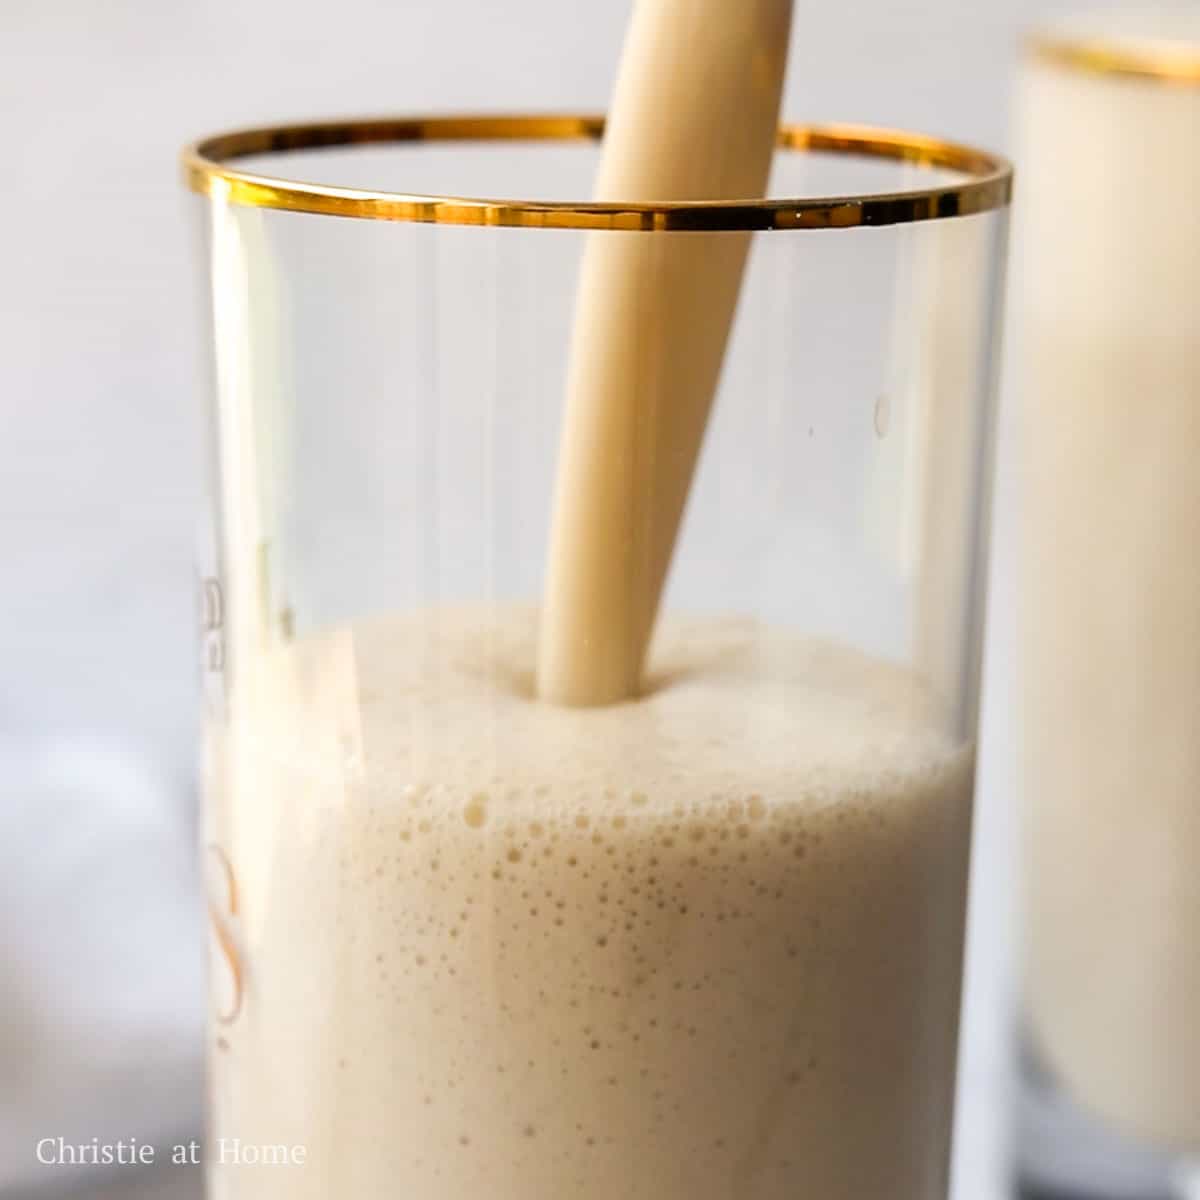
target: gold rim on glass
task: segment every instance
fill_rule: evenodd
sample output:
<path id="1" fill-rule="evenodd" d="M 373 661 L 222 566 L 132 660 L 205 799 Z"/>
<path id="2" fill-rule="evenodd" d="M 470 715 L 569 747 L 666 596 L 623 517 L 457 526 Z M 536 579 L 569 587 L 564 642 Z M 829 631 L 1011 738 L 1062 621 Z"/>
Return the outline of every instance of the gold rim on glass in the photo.
<path id="1" fill-rule="evenodd" d="M 1042 31 L 1031 36 L 1026 44 L 1032 58 L 1049 64 L 1095 74 L 1112 75 L 1183 86 L 1200 86 L 1200 46 L 1194 44 L 1144 43 L 1101 37 L 1074 36 L 1064 32 Z"/>
<path id="2" fill-rule="evenodd" d="M 194 191 L 233 204 L 356 218 L 449 224 L 641 231 L 701 231 L 842 228 L 886 225 L 968 215 L 1006 207 L 1012 196 L 1012 168 L 1004 158 L 972 148 L 912 133 L 853 126 L 784 125 L 777 142 L 784 149 L 852 154 L 896 160 L 925 168 L 944 168 L 964 175 L 961 181 L 891 193 L 792 199 L 634 203 L 582 203 L 412 195 L 306 183 L 242 171 L 228 164 L 244 156 L 353 145 L 426 141 L 599 140 L 605 121 L 596 115 L 533 116 L 493 115 L 369 119 L 269 127 L 216 135 L 186 147 L 181 157 L 186 183 Z"/>

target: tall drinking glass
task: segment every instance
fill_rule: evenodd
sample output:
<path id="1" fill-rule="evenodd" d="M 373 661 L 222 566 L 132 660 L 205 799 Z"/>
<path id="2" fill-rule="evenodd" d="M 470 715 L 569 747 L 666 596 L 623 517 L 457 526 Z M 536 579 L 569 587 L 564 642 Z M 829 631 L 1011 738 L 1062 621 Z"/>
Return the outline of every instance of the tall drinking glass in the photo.
<path id="1" fill-rule="evenodd" d="M 1033 39 L 1021 73 L 1021 136 L 1025 168 L 1017 295 L 1022 347 L 1019 440 L 1022 485 L 1019 694 L 1022 822 L 1024 1074 L 1019 1114 L 1018 1170 L 1028 1195 L 1143 1200 L 1200 1195 L 1200 763 L 1200 575 L 1194 549 L 1200 529 L 1200 10 L 1183 8 L 1076 20 L 1043 31 Z"/>
<path id="2" fill-rule="evenodd" d="M 211 286 L 213 472 L 205 542 L 206 842 L 213 919 L 210 1194 L 216 1200 L 415 1197 L 424 1200 L 715 1200 L 719 1197 L 933 1200 L 946 1192 L 974 759 L 996 339 L 1010 174 L 1000 159 L 916 135 L 839 127 L 782 129 L 771 194 L 829 199 L 586 205 L 603 122 L 591 117 L 485 117 L 370 121 L 260 130 L 208 139 L 184 156 Z M 644 247 L 650 287 L 700 254 L 746 254 L 739 309 L 726 346 L 697 337 L 688 362 L 665 360 L 647 327 L 637 402 L 652 411 L 660 379 L 706 360 L 724 366 L 639 696 L 604 708 L 560 708 L 535 698 L 538 616 L 577 282 L 584 251 L 608 238 Z M 671 455 L 673 447 L 637 439 L 629 454 Z M 705 297 L 679 294 L 688 320 Z"/>

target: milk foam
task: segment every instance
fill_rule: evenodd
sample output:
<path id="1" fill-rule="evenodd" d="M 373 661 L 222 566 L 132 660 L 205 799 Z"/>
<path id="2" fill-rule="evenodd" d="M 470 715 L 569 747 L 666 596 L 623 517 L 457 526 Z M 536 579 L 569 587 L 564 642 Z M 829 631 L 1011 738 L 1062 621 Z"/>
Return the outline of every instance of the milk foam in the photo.
<path id="1" fill-rule="evenodd" d="M 845 649 L 733 621 L 667 619 L 659 635 L 644 698 L 604 709 L 564 710 L 531 699 L 536 625 L 530 613 L 445 612 L 375 620 L 301 641 L 242 668 L 234 682 L 232 723 L 214 767 L 210 836 L 228 858 L 239 887 L 236 937 L 245 961 L 245 993 L 238 1018 L 214 1030 L 213 1136 L 308 1146 L 307 1167 L 217 1170 L 215 1197 L 421 1196 L 423 1200 L 613 1200 L 820 1196 L 825 1200 L 943 1196 L 952 1099 L 973 754 L 952 740 L 932 699 L 906 672 Z"/>

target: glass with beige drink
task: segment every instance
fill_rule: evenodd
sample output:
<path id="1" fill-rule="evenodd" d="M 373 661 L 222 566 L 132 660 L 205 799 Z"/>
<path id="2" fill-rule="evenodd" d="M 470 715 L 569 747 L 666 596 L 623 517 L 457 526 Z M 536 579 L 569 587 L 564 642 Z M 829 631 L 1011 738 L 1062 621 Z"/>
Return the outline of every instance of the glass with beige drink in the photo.
<path id="1" fill-rule="evenodd" d="M 204 542 L 207 857 L 212 925 L 209 1188 L 214 1200 L 416 1197 L 426 1200 L 940 1199 L 946 1192 L 973 776 L 997 300 L 1006 223 L 1008 168 L 983 153 L 906 134 L 786 127 L 769 194 L 839 198 L 588 206 L 563 197 L 588 196 L 601 123 L 591 118 L 481 118 L 334 124 L 214 139 L 186 159 L 210 270 L 215 357 L 211 523 Z M 676 443 L 653 437 L 655 407 L 698 359 L 719 367 L 719 384 L 637 694 L 608 704 L 558 704 L 537 692 L 541 606 L 581 260 L 622 238 L 675 314 L 705 303 L 682 285 L 696 264 L 746 256 L 728 343 L 662 351 L 650 326 L 629 382 L 642 413 L 613 471 L 666 471 Z M 533 193 L 537 202 L 438 199 Z"/>
<path id="2" fill-rule="evenodd" d="M 1019 686 L 1023 904 L 1023 1012 L 1027 1046 L 1017 1166 L 1030 1195 L 1139 1200 L 1195 1196 L 1200 1185 L 1200 882 L 1200 578 L 1193 549 L 1200 525 L 1200 9 L 1184 7 L 1075 20 L 1044 30 L 1031 43 L 1020 86 L 1024 202 L 1017 296 L 1021 342 L 1019 460 L 1023 489 L 1019 542 Z"/>

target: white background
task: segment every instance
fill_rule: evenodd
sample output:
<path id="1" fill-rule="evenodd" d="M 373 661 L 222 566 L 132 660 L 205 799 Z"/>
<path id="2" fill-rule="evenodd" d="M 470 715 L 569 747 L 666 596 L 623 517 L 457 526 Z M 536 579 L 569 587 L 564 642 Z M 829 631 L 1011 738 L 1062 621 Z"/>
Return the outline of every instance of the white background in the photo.
<path id="1" fill-rule="evenodd" d="M 224 127 L 306 117 L 408 110 L 602 108 L 609 93 L 629 6 L 627 0 L 572 4 L 556 0 L 324 0 L 108 0 L 0 0 L 0 281 L 0 398 L 3 416 L 0 480 L 0 783 L 12 814 L 34 808 L 38 788 L 71 792 L 79 820 L 92 819 L 87 781 L 106 772 L 169 813 L 185 846 L 193 803 L 194 671 L 193 523 L 198 483 L 194 245 L 174 158 L 185 138 Z M 848 120 L 912 127 L 1000 148 L 1008 143 L 1010 84 L 1022 30 L 1060 7 L 1042 0 L 897 0 L 836 4 L 798 0 L 785 111 L 793 119 Z M 983 791 L 981 798 L 957 1194 L 980 1200 L 999 1177 L 1007 950 L 1006 913 L 1008 580 L 1005 531 L 1012 479 L 1002 468 Z M 189 1054 L 194 1049 L 196 941 L 185 901 L 140 935 L 143 953 L 160 937 L 158 968 L 174 963 L 162 1003 L 176 1003 Z M 75 922 L 98 872 L 54 876 L 75 888 L 69 906 L 33 864 L 21 862 L 6 919 L 44 895 L 38 921 Z M 31 1110 L 0 1040 L 0 1143 Z M 11 928 L 0 939 L 0 986 L 23 973 Z M 60 966 L 32 976 L 65 993 L 90 986 Z M 120 864 L 134 842 L 114 836 L 101 857 Z M 143 857 L 160 859 L 165 836 L 142 846 Z M 57 1014 L 58 991 L 30 1002 Z M 25 1049 L 25 1086 L 40 1062 Z"/>

